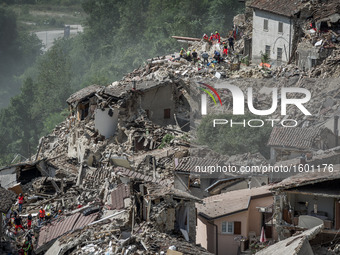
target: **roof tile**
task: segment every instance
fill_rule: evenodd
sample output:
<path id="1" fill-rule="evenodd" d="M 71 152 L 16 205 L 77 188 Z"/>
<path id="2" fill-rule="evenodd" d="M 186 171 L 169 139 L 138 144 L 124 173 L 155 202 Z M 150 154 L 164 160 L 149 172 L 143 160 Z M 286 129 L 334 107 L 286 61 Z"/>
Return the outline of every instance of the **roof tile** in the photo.
<path id="1" fill-rule="evenodd" d="M 271 194 L 270 186 L 266 185 L 261 187 L 249 189 L 245 189 L 232 191 L 225 193 L 213 196 L 208 197 L 203 200 L 203 204 L 196 204 L 197 210 L 202 216 L 207 218 L 212 219 L 231 214 L 244 210 L 248 209 L 250 199 L 255 196 Z"/>
<path id="2" fill-rule="evenodd" d="M 284 1 L 280 0 L 253 0 L 249 6 L 250 7 L 265 11 L 289 17 L 293 16 L 294 14 L 298 12 L 303 5 L 302 1 L 298 0 L 288 0 Z"/>
<path id="3" fill-rule="evenodd" d="M 305 149 L 312 149 L 316 147 L 315 142 L 318 136 L 319 136 L 323 129 L 319 128 L 303 128 L 281 127 L 274 127 L 272 131 L 267 145 L 275 147 L 275 146 L 292 148 Z"/>

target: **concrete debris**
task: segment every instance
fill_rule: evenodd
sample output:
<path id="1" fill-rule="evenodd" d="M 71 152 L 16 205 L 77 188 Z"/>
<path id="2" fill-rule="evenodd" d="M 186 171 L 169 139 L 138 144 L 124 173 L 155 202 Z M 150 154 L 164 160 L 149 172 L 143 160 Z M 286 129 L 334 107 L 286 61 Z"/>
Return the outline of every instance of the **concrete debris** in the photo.
<path id="1" fill-rule="evenodd" d="M 193 171 L 195 164 L 202 161 L 234 166 L 238 169 L 242 166 L 262 166 L 271 163 L 259 153 L 248 153 L 237 155 L 220 155 L 207 148 L 195 144 L 196 135 L 195 130 L 202 115 L 198 99 L 201 83 L 235 85 L 246 93 L 250 83 L 255 95 L 253 104 L 256 109 L 269 109 L 272 104 L 274 82 L 278 89 L 285 87 L 296 87 L 308 89 L 313 96 L 304 105 L 312 115 L 305 115 L 292 104 L 288 106 L 286 116 L 281 115 L 280 108 L 266 117 L 277 121 L 274 126 L 287 119 L 297 119 L 297 127 L 321 129 L 327 128 L 336 134 L 340 103 L 340 89 L 338 85 L 340 55 L 336 17 L 331 12 L 333 8 L 326 8 L 331 15 L 324 21 L 315 10 L 320 0 L 312 4 L 305 3 L 301 11 L 301 17 L 316 17 L 297 22 L 302 31 L 294 31 L 301 36 L 296 41 L 295 51 L 300 58 L 290 60 L 289 64 L 273 65 L 269 63 L 251 64 L 252 18 L 247 7 L 247 13 L 234 16 L 234 29 L 226 38 L 222 37 L 219 43 L 197 38 L 179 37 L 173 38 L 190 42 L 182 57 L 179 52 L 150 59 L 118 81 L 106 86 L 92 85 L 71 95 L 68 100 L 70 116 L 49 134 L 41 138 L 36 155 L 26 162 L 11 165 L 0 169 L 0 187 L 13 191 L 0 191 L 1 210 L 1 244 L 6 251 L 19 249 L 27 239 L 38 254 L 212 254 L 196 244 L 196 212 L 195 203 L 201 203 L 201 198 L 246 186 L 259 186 L 268 183 L 268 178 L 241 176 L 237 174 L 208 179 Z M 222 101 L 227 103 L 222 106 L 209 102 L 208 112 L 219 113 L 232 113 L 233 105 L 232 94 L 223 89 L 217 89 Z M 338 149 L 322 150 L 308 152 L 307 158 L 321 164 L 323 160 L 331 157 L 334 163 L 339 163 Z M 23 219 L 25 231 L 13 229 L 13 216 L 18 213 Z M 23 192 L 24 200 L 21 211 L 17 212 L 16 196 Z M 307 55 L 316 60 L 309 63 L 303 62 Z M 297 164 L 296 159 L 289 158 L 285 164 L 293 164 Z M 296 98 L 302 98 L 300 93 L 289 93 Z M 230 37 L 234 38 L 233 46 L 229 45 Z M 333 246 L 334 251 L 340 250 L 338 246 Z M 268 8 L 276 7 L 274 1 Z M 28 230 L 30 220 L 32 227 Z"/>
<path id="2" fill-rule="evenodd" d="M 293 236 L 257 252 L 255 253 L 258 255 L 283 254 L 281 255 L 288 254 L 296 255 L 299 254 L 308 254 L 313 255 L 314 253 L 310 244 L 309 241 L 315 238 L 316 235 L 320 232 L 324 225 L 320 225 L 303 232 L 300 234 Z"/>

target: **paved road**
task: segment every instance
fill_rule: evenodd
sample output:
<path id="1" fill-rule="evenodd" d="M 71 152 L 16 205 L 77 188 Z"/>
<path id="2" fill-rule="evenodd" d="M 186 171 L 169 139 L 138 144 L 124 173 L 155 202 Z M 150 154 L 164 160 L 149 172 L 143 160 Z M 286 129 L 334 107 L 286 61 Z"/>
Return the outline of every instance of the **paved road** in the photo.
<path id="1" fill-rule="evenodd" d="M 53 46 L 54 40 L 56 40 L 62 38 L 64 35 L 64 30 L 53 30 L 49 31 L 42 31 L 36 32 L 37 35 L 40 40 L 42 41 L 43 45 L 43 49 L 44 53 L 46 51 Z M 70 36 L 77 35 L 75 34 L 79 33 L 83 32 L 83 27 L 80 25 L 70 25 L 71 30 L 70 31 Z"/>

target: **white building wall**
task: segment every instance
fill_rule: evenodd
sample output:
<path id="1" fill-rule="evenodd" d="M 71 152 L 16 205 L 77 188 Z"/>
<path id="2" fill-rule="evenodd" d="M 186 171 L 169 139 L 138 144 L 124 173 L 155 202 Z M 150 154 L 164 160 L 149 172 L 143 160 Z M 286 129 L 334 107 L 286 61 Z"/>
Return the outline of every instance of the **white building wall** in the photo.
<path id="1" fill-rule="evenodd" d="M 95 112 L 95 121 L 94 119 L 95 125 L 95 129 L 102 135 L 106 137 L 104 138 L 108 138 L 114 135 L 117 127 L 119 110 L 117 109 L 112 110 L 109 108 L 105 108 L 107 109 L 96 109 Z M 111 117 L 109 113 L 109 112 L 111 112 Z"/>
<path id="2" fill-rule="evenodd" d="M 252 63 L 261 63 L 261 54 L 265 52 L 266 45 L 270 46 L 270 59 L 269 64 L 274 65 L 281 64 L 277 62 L 277 48 L 282 48 L 282 62 L 286 62 L 289 60 L 290 52 L 292 47 L 291 43 L 294 32 L 293 29 L 293 21 L 288 17 L 283 16 L 255 9 L 254 8 L 253 15 L 253 22 L 252 45 Z M 264 19 L 268 19 L 268 30 L 264 30 Z M 283 22 L 283 33 L 279 32 L 279 22 Z"/>
<path id="3" fill-rule="evenodd" d="M 5 169 L 1 171 L 0 172 L 0 186 L 7 189 L 8 188 L 16 184 L 17 183 L 16 172 L 16 168 L 14 167 L 10 167 L 12 168 Z"/>

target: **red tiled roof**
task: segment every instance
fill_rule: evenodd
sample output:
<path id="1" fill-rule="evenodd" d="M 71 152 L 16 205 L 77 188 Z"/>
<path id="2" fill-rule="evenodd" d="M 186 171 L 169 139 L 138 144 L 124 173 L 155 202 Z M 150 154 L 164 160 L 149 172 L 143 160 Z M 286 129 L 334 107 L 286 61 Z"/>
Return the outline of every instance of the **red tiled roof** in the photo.
<path id="1" fill-rule="evenodd" d="M 80 216 L 74 225 L 73 230 L 83 228 L 85 226 L 86 226 L 91 223 L 97 218 L 98 214 L 99 213 L 94 213 L 92 214 L 87 216 L 83 216 L 83 214 L 81 214 L 81 218 Z"/>
<path id="2" fill-rule="evenodd" d="M 280 0 L 253 0 L 249 6 L 250 7 L 269 12 L 285 16 L 290 17 L 292 16 L 299 11 L 303 4 L 302 1 L 298 0 L 288 0 L 284 1 Z"/>
<path id="3" fill-rule="evenodd" d="M 302 149 L 313 149 L 315 146 L 315 142 L 316 138 L 321 134 L 322 129 L 318 128 L 302 128 L 282 127 L 274 127 L 272 131 L 267 145 L 274 147 L 282 147 Z"/>
<path id="4" fill-rule="evenodd" d="M 77 213 L 63 219 L 62 218 L 59 222 L 58 220 L 54 221 L 50 224 L 43 226 L 40 230 L 37 247 L 37 250 L 43 246 L 51 241 L 52 241 L 70 231 L 78 229 L 83 227 L 94 221 L 98 215 L 98 213 L 90 214 L 92 215 L 85 216 L 81 213 Z"/>
<path id="5" fill-rule="evenodd" d="M 130 197 L 130 189 L 129 185 L 123 184 L 124 183 L 117 185 L 116 189 L 111 192 L 111 204 L 112 202 L 111 208 L 114 209 L 123 209 L 124 207 L 124 199 Z"/>

